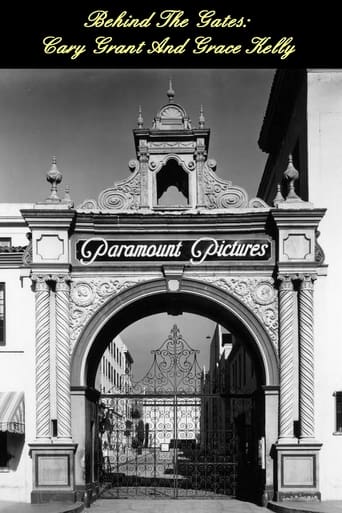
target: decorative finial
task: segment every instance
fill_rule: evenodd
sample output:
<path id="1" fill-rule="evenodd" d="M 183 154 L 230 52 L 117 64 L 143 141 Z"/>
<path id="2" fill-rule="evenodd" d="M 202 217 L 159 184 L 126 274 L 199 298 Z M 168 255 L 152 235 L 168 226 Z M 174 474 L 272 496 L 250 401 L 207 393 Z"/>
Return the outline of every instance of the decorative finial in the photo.
<path id="1" fill-rule="evenodd" d="M 63 199 L 62 202 L 63 203 L 67 204 L 71 207 L 73 207 L 73 202 L 70 196 L 70 187 L 71 186 L 67 185 L 65 187 L 65 194 Z"/>
<path id="2" fill-rule="evenodd" d="M 288 180 L 289 183 L 288 188 L 288 193 L 286 199 L 286 201 L 296 201 L 300 200 L 299 196 L 296 193 L 294 187 L 294 182 L 298 179 L 299 175 L 298 171 L 295 167 L 294 168 L 292 155 L 290 153 L 288 162 L 288 166 L 284 173 L 284 177 Z"/>
<path id="3" fill-rule="evenodd" d="M 203 109 L 203 105 L 201 105 L 200 109 L 199 124 L 199 128 L 204 128 L 205 123 L 205 119 Z"/>
<path id="4" fill-rule="evenodd" d="M 278 206 L 278 204 L 284 201 L 284 198 L 281 192 L 281 185 L 279 184 L 277 184 L 277 192 L 275 197 L 273 201 L 273 205 L 276 207 Z"/>
<path id="5" fill-rule="evenodd" d="M 57 194 L 57 184 L 59 184 L 62 180 L 62 173 L 58 170 L 56 162 L 56 158 L 54 155 L 52 158 L 52 162 L 50 170 L 47 173 L 46 177 L 48 182 L 51 183 L 51 192 L 48 201 L 57 202 L 61 201 Z"/>
<path id="6" fill-rule="evenodd" d="M 172 81 L 170 77 L 169 82 L 169 88 L 167 92 L 167 95 L 169 99 L 169 103 L 172 103 L 174 101 L 175 91 L 174 92 L 172 85 Z"/>
<path id="7" fill-rule="evenodd" d="M 137 121 L 138 128 L 143 128 L 143 125 L 144 121 L 142 115 L 142 109 L 140 105 L 139 108 L 139 112 L 138 116 Z"/>

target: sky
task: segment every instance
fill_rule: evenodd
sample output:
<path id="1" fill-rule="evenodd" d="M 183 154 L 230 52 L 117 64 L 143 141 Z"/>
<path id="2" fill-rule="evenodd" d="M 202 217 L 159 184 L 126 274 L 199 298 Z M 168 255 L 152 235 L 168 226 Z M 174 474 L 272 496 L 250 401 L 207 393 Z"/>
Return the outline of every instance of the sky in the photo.
<path id="1" fill-rule="evenodd" d="M 183 106 L 192 120 L 192 125 L 197 127 L 200 108 L 203 104 L 207 127 L 212 130 L 208 157 L 217 160 L 217 175 L 245 188 L 251 197 L 255 196 L 267 156 L 258 147 L 257 142 L 265 111 L 274 73 L 271 69 L 28 69 L 0 69 L 0 203 L 35 202 L 45 200 L 50 190 L 45 176 L 50 167 L 52 155 L 57 157 L 57 164 L 64 177 L 60 189 L 63 197 L 65 184 L 70 186 L 72 198 L 76 206 L 89 197 L 96 199 L 101 191 L 129 175 L 128 162 L 135 157 L 132 129 L 136 127 L 139 105 L 141 105 L 145 128 L 151 127 L 154 116 L 167 101 L 168 82 L 171 76 L 176 95 L 174 100 Z"/>
<path id="2" fill-rule="evenodd" d="M 245 188 L 250 197 L 255 197 L 267 157 L 258 147 L 257 143 L 274 74 L 271 69 L 28 69 L 0 69 L 0 203 L 36 202 L 44 200 L 49 194 L 49 185 L 46 180 L 46 173 L 50 167 L 52 156 L 56 156 L 59 169 L 64 176 L 59 195 L 64 196 L 64 185 L 70 185 L 70 195 L 76 206 L 86 199 L 98 197 L 99 193 L 117 181 L 129 177 L 128 161 L 135 157 L 132 129 L 136 128 L 139 105 L 141 105 L 145 128 L 152 127 L 152 122 L 159 109 L 168 101 L 167 92 L 170 77 L 175 91 L 175 101 L 184 107 L 192 122 L 193 127 L 197 126 L 201 105 L 203 105 L 207 128 L 211 130 L 208 158 L 217 160 L 217 175 Z M 188 314 L 176 317 L 160 314 L 139 321 L 126 329 L 121 335 L 135 359 L 135 376 L 140 377 L 147 371 L 151 361 L 150 349 L 159 347 L 176 322 L 189 345 L 200 350 L 200 366 L 208 364 L 209 342 L 216 326 L 212 321 Z"/>
<path id="3" fill-rule="evenodd" d="M 183 315 L 175 316 L 164 314 L 158 314 L 150 316 L 136 322 L 124 330 L 120 335 L 122 339 L 129 349 L 134 361 L 132 368 L 134 382 L 144 377 L 151 365 L 153 360 L 153 356 L 151 350 L 159 348 L 167 338 L 173 326 L 177 325 L 182 336 L 192 349 L 200 350 L 197 356 L 198 363 L 202 369 L 204 365 L 208 371 L 209 363 L 209 347 L 216 325 L 213 321 L 197 315 L 184 313 Z M 190 358 L 191 363 L 194 360 Z"/>

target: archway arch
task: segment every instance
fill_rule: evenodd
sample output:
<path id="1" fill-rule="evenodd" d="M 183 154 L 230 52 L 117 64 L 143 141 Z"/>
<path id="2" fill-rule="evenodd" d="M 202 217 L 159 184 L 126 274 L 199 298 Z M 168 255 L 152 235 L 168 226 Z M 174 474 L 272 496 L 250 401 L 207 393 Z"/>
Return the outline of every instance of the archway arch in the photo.
<path id="1" fill-rule="evenodd" d="M 209 284 L 192 279 L 183 279 L 179 292 L 169 292 L 164 278 L 137 284 L 110 299 L 93 315 L 83 330 L 77 342 L 72 355 L 71 366 L 71 387 L 77 387 L 81 386 L 94 387 L 96 371 L 102 355 L 108 343 L 126 327 L 136 321 L 154 313 L 169 312 L 186 312 L 201 315 L 209 318 L 229 329 L 243 334 L 253 350 L 261 365 L 263 372 L 263 383 L 267 386 L 277 386 L 279 377 L 278 366 L 278 360 L 275 348 L 262 324 L 252 311 L 234 296 Z"/>
<path id="2" fill-rule="evenodd" d="M 263 468 L 264 475 L 262 492 L 265 497 L 273 494 L 273 462 L 270 449 L 277 439 L 278 411 L 278 360 L 275 348 L 264 326 L 252 311 L 236 297 L 212 285 L 193 279 L 186 278 L 181 281 L 179 292 L 170 292 L 165 279 L 158 279 L 140 283 L 110 298 L 92 317 L 84 328 L 74 348 L 71 360 L 71 372 L 73 439 L 78 445 L 75 461 L 75 475 L 78 488 L 91 494 L 96 492 L 98 484 L 96 453 L 96 435 L 97 401 L 100 393 L 94 390 L 97 368 L 103 353 L 111 340 L 129 325 L 152 314 L 167 312 L 175 315 L 185 312 L 201 315 L 215 321 L 232 332 L 236 332 L 250 348 L 260 371 L 259 382 L 263 389 L 263 401 L 260 412 L 263 423 L 265 464 Z"/>

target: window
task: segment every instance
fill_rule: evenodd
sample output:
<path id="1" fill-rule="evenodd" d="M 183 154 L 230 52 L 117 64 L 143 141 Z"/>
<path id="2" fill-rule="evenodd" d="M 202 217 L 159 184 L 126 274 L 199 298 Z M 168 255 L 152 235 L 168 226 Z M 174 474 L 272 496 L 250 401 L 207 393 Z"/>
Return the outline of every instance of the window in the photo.
<path id="1" fill-rule="evenodd" d="M 334 393 L 336 405 L 336 421 L 335 432 L 338 433 L 342 434 L 342 391 L 339 391 Z"/>
<path id="2" fill-rule="evenodd" d="M 11 238 L 0 238 L 0 248 L 3 247 L 10 248 L 12 244 Z"/>
<path id="3" fill-rule="evenodd" d="M 0 283 L 0 345 L 5 345 L 5 285 L 4 283 Z"/>
<path id="4" fill-rule="evenodd" d="M 158 173 L 156 179 L 156 184 L 157 206 L 189 206 L 189 177 L 187 173 L 178 163 L 175 159 L 169 159 L 168 161 Z"/>

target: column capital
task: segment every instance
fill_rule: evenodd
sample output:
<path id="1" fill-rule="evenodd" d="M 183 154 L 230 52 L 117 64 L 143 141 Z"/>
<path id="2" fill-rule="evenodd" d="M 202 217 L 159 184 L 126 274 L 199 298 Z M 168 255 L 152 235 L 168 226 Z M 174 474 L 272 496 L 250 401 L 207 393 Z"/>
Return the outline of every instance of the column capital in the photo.
<path id="1" fill-rule="evenodd" d="M 313 290 L 314 286 L 314 282 L 317 278 L 317 274 L 313 273 L 302 273 L 297 275 L 297 279 L 299 280 L 299 289 L 302 290 Z"/>
<path id="2" fill-rule="evenodd" d="M 280 290 L 293 291 L 294 287 L 293 285 L 293 281 L 295 278 L 295 276 L 288 274 L 279 274 L 277 278 L 278 279 L 279 289 Z"/>
<path id="3" fill-rule="evenodd" d="M 35 274 L 31 274 L 31 279 L 34 286 L 34 291 L 36 292 L 43 291 L 47 291 L 49 290 L 49 286 L 48 282 L 50 279 L 50 275 L 40 274 L 33 273 Z"/>
<path id="4" fill-rule="evenodd" d="M 55 274 L 51 276 L 51 279 L 55 282 L 56 286 L 56 291 L 67 290 L 69 290 L 70 284 L 72 280 L 70 274 Z"/>

